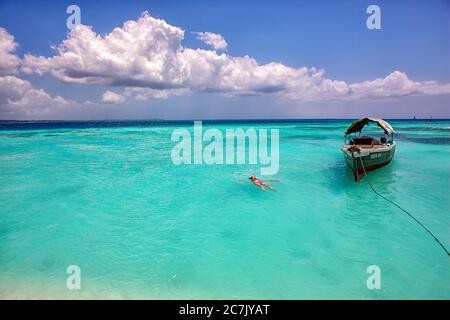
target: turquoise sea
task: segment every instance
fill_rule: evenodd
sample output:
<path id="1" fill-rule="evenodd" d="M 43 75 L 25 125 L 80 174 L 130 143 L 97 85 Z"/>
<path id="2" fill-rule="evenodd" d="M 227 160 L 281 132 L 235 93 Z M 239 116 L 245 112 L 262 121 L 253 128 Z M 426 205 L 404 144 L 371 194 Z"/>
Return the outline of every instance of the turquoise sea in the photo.
<path id="1" fill-rule="evenodd" d="M 171 160 L 171 134 L 177 127 L 192 130 L 193 122 L 143 121 L 57 122 L 0 122 L 0 298 L 77 298 L 218 299 L 432 299 L 450 299 L 450 259 L 434 240 L 403 212 L 374 194 L 365 179 L 356 184 L 339 148 L 343 143 L 343 132 L 352 120 L 303 120 L 297 121 L 212 121 L 203 123 L 204 128 L 278 128 L 280 133 L 280 170 L 274 178 L 283 180 L 274 184 L 279 191 L 262 192 L 252 184 L 234 182 L 260 172 L 258 165 L 174 165 Z M 397 151 L 392 164 L 368 174 L 370 181 L 378 191 L 412 213 L 437 236 L 446 247 L 450 249 L 450 190 L 450 121 L 409 121 L 391 120 L 396 132 Z M 81 290 L 68 290 L 66 286 L 68 265 L 78 265 L 81 270 Z M 381 273 L 381 289 L 369 290 L 366 284 L 370 264 L 379 266 Z"/>

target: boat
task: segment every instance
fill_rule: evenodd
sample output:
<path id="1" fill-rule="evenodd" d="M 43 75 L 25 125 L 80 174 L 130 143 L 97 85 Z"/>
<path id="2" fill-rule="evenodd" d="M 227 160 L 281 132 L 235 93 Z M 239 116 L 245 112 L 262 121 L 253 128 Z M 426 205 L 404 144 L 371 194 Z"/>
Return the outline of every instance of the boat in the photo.
<path id="1" fill-rule="evenodd" d="M 365 173 L 382 167 L 390 163 L 393 159 L 396 147 L 394 140 L 394 130 L 390 124 L 384 120 L 376 118 L 363 118 L 352 122 L 345 132 L 344 137 L 345 145 L 340 149 L 344 154 L 347 164 L 353 171 L 355 182 L 358 182 Z M 384 133 L 379 140 L 370 136 L 362 136 L 361 132 L 363 128 L 371 124 L 375 124 L 382 129 Z"/>

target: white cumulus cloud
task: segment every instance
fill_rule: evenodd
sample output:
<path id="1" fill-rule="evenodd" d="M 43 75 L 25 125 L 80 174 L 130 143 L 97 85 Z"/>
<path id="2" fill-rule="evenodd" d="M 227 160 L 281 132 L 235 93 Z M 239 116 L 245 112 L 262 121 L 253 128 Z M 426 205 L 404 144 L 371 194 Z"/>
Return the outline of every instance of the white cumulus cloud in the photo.
<path id="1" fill-rule="evenodd" d="M 15 51 L 18 45 L 14 40 L 14 37 L 8 33 L 5 29 L 0 27 L 0 74 L 6 74 L 15 73 L 20 62 L 20 58 L 16 56 Z"/>
<path id="2" fill-rule="evenodd" d="M 67 100 L 60 96 L 52 96 L 42 89 L 35 88 L 29 81 L 21 79 L 12 75 L 0 77 L 0 117 L 5 118 L 21 118 L 25 117 L 30 118 L 39 118 L 44 115 L 50 115 L 57 111 L 62 111 L 74 105 L 74 103 Z"/>
<path id="3" fill-rule="evenodd" d="M 110 104 L 114 104 L 121 103 L 125 102 L 125 97 L 121 95 L 111 91 L 107 91 L 103 93 L 101 101 L 103 103 Z"/>
<path id="4" fill-rule="evenodd" d="M 226 50 L 228 46 L 227 42 L 226 41 L 222 35 L 216 33 L 208 32 L 192 32 L 197 35 L 197 39 L 201 40 L 202 41 L 216 50 Z"/>
<path id="5" fill-rule="evenodd" d="M 0 28 L 0 118 L 7 118 L 40 117 L 41 115 L 50 114 L 57 110 L 62 110 L 74 104 L 60 96 L 52 96 L 43 89 L 35 88 L 31 83 L 16 76 L 17 68 L 20 64 L 22 60 L 14 53 L 18 46 L 13 37 L 4 28 Z"/>

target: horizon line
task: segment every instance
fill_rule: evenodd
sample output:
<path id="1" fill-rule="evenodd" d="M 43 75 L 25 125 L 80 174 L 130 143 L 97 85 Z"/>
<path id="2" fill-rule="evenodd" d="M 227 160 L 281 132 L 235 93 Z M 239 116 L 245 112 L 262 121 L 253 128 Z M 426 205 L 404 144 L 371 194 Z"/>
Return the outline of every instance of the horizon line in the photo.
<path id="1" fill-rule="evenodd" d="M 0 122 L 89 122 L 118 121 L 174 121 L 172 122 L 181 121 L 267 121 L 304 120 L 351 120 L 364 118 L 366 117 L 358 117 L 336 118 L 316 118 L 312 117 L 310 118 L 197 118 L 175 119 L 149 118 L 114 118 L 92 119 L 0 119 Z M 381 118 L 387 120 L 406 120 L 417 121 L 450 120 L 450 118 L 432 118 L 434 117 L 426 118 L 412 118 Z"/>

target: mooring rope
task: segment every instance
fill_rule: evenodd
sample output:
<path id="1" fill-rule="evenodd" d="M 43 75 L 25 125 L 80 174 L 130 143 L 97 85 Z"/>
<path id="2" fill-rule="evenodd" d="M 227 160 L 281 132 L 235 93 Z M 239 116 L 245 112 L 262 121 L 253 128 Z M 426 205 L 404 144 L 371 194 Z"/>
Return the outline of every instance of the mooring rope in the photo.
<path id="1" fill-rule="evenodd" d="M 383 199 L 389 202 L 404 212 L 410 217 L 426 231 L 433 237 L 435 241 L 439 244 L 449 257 L 450 257 L 450 253 L 449 252 L 436 236 L 426 227 L 416 218 L 409 212 L 393 201 L 387 198 L 375 190 L 369 179 L 362 160 L 362 157 L 360 157 L 361 166 L 362 166 L 366 179 L 370 187 L 375 194 L 379 196 Z"/>

